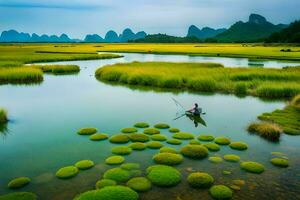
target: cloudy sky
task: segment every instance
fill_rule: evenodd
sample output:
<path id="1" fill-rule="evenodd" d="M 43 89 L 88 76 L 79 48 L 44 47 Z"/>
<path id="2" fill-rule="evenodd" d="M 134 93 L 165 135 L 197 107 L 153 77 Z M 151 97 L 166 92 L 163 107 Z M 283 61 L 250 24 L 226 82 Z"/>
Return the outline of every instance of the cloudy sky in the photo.
<path id="1" fill-rule="evenodd" d="M 148 33 L 165 33 L 175 35 L 185 35 L 189 25 L 194 24 L 199 27 L 208 26 L 216 28 L 227 27 L 239 20 L 246 21 L 250 13 L 257 13 L 263 15 L 270 21 L 274 23 L 288 23 L 296 19 L 300 19 L 300 0 L 0 0 L 0 32 L 4 30 L 13 29 L 24 32 L 35 33 L 57 34 L 66 33 L 74 38 L 82 38 L 85 34 L 92 33 L 103 35 L 109 30 L 114 30 L 120 33 L 124 28 L 129 27 L 136 31 L 144 30 Z"/>

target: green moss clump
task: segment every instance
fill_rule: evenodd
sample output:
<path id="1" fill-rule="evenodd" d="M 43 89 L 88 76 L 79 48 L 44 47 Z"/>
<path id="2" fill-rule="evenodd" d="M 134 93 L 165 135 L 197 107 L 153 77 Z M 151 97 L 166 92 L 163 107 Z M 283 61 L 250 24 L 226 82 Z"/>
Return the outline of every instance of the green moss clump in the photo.
<path id="1" fill-rule="evenodd" d="M 169 132 L 174 133 L 180 132 L 180 129 L 176 128 L 169 128 Z"/>
<path id="2" fill-rule="evenodd" d="M 135 124 L 134 123 L 134 127 L 141 128 L 148 128 L 149 126 L 149 124 L 145 122 L 139 122 Z"/>
<path id="3" fill-rule="evenodd" d="M 248 149 L 248 145 L 246 143 L 242 142 L 232 142 L 232 144 L 231 142 L 229 146 L 231 146 L 229 147 L 236 150 L 240 150 L 240 151 Z"/>
<path id="4" fill-rule="evenodd" d="M 77 175 L 79 171 L 77 167 L 71 166 L 66 166 L 68 167 L 64 167 L 60 169 L 56 172 L 56 177 L 60 178 L 61 179 L 66 179 L 71 178 Z"/>
<path id="5" fill-rule="evenodd" d="M 97 188 L 95 189 L 99 189 L 109 186 L 113 186 L 117 185 L 117 182 L 113 180 L 109 179 L 102 179 L 98 181 L 97 180 L 95 187 Z"/>
<path id="6" fill-rule="evenodd" d="M 281 158 L 273 158 L 269 161 L 274 165 L 280 167 L 288 167 L 289 165 L 289 161 L 287 159 Z"/>
<path id="7" fill-rule="evenodd" d="M 131 189 L 131 188 L 123 186 L 119 186 L 115 185 L 117 186 L 108 186 L 103 188 L 99 190 L 94 190 L 86 192 L 81 194 L 73 200 L 138 200 L 139 196 L 138 193 Z"/>
<path id="8" fill-rule="evenodd" d="M 111 151 L 112 151 L 113 154 L 122 155 L 127 155 L 131 153 L 132 151 L 133 150 L 129 147 L 125 146 L 117 146 L 113 147 Z"/>
<path id="9" fill-rule="evenodd" d="M 256 162 L 252 162 L 250 161 L 248 162 L 242 162 L 240 165 L 240 167 L 244 170 L 248 172 L 260 174 L 260 173 L 264 172 L 264 166 L 261 164 Z"/>
<path id="10" fill-rule="evenodd" d="M 37 195 L 33 193 L 29 192 L 14 192 L 12 193 L 7 194 L 3 195 L 0 195 L 0 200 L 37 200 Z"/>
<path id="11" fill-rule="evenodd" d="M 152 128 L 148 128 L 144 130 L 144 133 L 150 135 L 160 134 L 160 131 L 158 129 Z"/>
<path id="12" fill-rule="evenodd" d="M 160 153 L 175 153 L 175 154 L 179 152 L 174 148 L 170 147 L 163 147 L 161 148 L 160 149 Z"/>
<path id="13" fill-rule="evenodd" d="M 199 137 L 198 135 L 198 140 L 205 141 L 213 141 L 214 140 L 214 136 L 210 135 L 200 135 Z"/>
<path id="14" fill-rule="evenodd" d="M 167 139 L 168 138 L 164 135 L 160 134 L 155 134 L 157 135 L 152 135 L 151 138 L 152 140 L 159 141 L 166 141 Z"/>
<path id="15" fill-rule="evenodd" d="M 211 196 L 215 199 L 220 200 L 231 199 L 233 194 L 232 190 L 228 187 L 223 185 L 215 185 L 211 187 L 209 191 Z"/>
<path id="16" fill-rule="evenodd" d="M 123 134 L 118 134 L 111 136 L 109 140 L 111 143 L 128 143 L 130 139 L 127 135 Z"/>
<path id="17" fill-rule="evenodd" d="M 94 162 L 90 160 L 80 160 L 82 161 L 77 161 L 79 162 L 75 163 L 75 167 L 76 167 L 81 170 L 84 170 L 92 168 L 94 166 Z"/>
<path id="18" fill-rule="evenodd" d="M 151 149 L 158 149 L 164 146 L 163 144 L 157 141 L 154 141 L 147 143 L 147 147 Z"/>
<path id="19" fill-rule="evenodd" d="M 111 165 L 115 165 L 122 164 L 125 160 L 126 159 L 122 156 L 112 156 L 108 157 L 105 161 L 105 163 Z"/>
<path id="20" fill-rule="evenodd" d="M 223 156 L 224 160 L 231 162 L 239 162 L 240 161 L 240 157 L 238 155 L 232 154 L 227 154 Z"/>
<path id="21" fill-rule="evenodd" d="M 8 183 L 8 188 L 12 189 L 16 189 L 21 188 L 29 184 L 31 180 L 30 178 L 26 177 L 20 177 L 16 178 L 12 180 Z"/>
<path id="22" fill-rule="evenodd" d="M 214 142 L 217 144 L 222 145 L 229 145 L 231 141 L 230 140 L 229 138 L 223 137 L 219 137 L 215 138 Z"/>
<path id="23" fill-rule="evenodd" d="M 133 133 L 129 135 L 130 140 L 133 142 L 148 142 L 150 140 L 149 136 L 148 136 L 145 134 L 135 133 Z"/>
<path id="24" fill-rule="evenodd" d="M 109 179 L 114 180 L 118 182 L 125 182 L 129 180 L 131 176 L 130 171 L 122 169 L 123 168 L 113 168 L 108 170 L 104 173 L 103 177 L 106 179 Z"/>
<path id="25" fill-rule="evenodd" d="M 129 170 L 136 170 L 140 169 L 140 164 L 138 163 L 125 163 L 120 166 L 122 169 Z"/>
<path id="26" fill-rule="evenodd" d="M 139 142 L 136 142 L 129 145 L 129 146 L 132 150 L 136 150 L 140 151 L 146 149 L 147 145 L 143 143 Z"/>
<path id="27" fill-rule="evenodd" d="M 209 156 L 209 161 L 213 162 L 214 163 L 219 163 L 223 161 L 223 159 L 221 157 L 217 156 L 211 156 L 210 158 Z"/>
<path id="28" fill-rule="evenodd" d="M 97 129 L 92 127 L 87 127 L 85 128 L 81 128 L 80 131 L 79 129 L 77 133 L 80 135 L 91 135 L 96 133 L 97 131 Z"/>
<path id="29" fill-rule="evenodd" d="M 153 156 L 153 159 L 156 163 L 166 165 L 177 165 L 181 163 L 182 163 L 183 159 L 183 158 L 180 154 L 168 153 L 158 153 Z"/>
<path id="30" fill-rule="evenodd" d="M 96 133 L 89 136 L 90 140 L 94 141 L 98 141 L 108 139 L 108 135 L 103 133 Z"/>
<path id="31" fill-rule="evenodd" d="M 155 124 L 154 127 L 160 129 L 168 129 L 171 127 L 167 124 L 163 123 L 157 123 L 159 124 Z"/>
<path id="32" fill-rule="evenodd" d="M 201 145 L 187 145 L 183 147 L 182 147 L 180 151 L 181 154 L 187 157 L 195 159 L 200 159 L 204 158 L 208 156 L 208 149 L 205 147 Z"/>
<path id="33" fill-rule="evenodd" d="M 172 135 L 172 137 L 176 139 L 187 140 L 194 139 L 194 135 L 190 133 L 184 132 L 179 132 Z"/>
<path id="34" fill-rule="evenodd" d="M 201 144 L 198 140 L 192 139 L 194 140 L 190 140 L 189 144 L 194 145 L 201 145 Z"/>
<path id="35" fill-rule="evenodd" d="M 210 175 L 206 173 L 194 172 L 196 173 L 192 173 L 188 176 L 187 180 L 190 186 L 196 188 L 208 188 L 213 184 L 214 180 L 214 178 Z"/>
<path id="36" fill-rule="evenodd" d="M 179 145 L 183 142 L 181 140 L 177 139 L 168 139 L 166 142 L 169 144 L 175 145 Z"/>
<path id="37" fill-rule="evenodd" d="M 134 133 L 138 131 L 136 128 L 132 127 L 127 127 L 129 128 L 125 128 L 121 129 L 121 132 L 124 133 Z"/>
<path id="38" fill-rule="evenodd" d="M 138 192 L 143 192 L 147 191 L 151 189 L 151 183 L 147 178 L 143 177 L 137 177 L 130 179 L 127 183 L 126 185 L 134 190 Z"/>
<path id="39" fill-rule="evenodd" d="M 177 185 L 181 180 L 181 173 L 175 168 L 169 166 L 163 165 L 155 165 L 147 168 L 147 178 L 155 185 L 163 187 L 168 187 Z"/>
<path id="40" fill-rule="evenodd" d="M 273 123 L 267 122 L 263 122 L 259 123 L 253 123 L 248 126 L 248 132 L 253 133 L 255 133 L 261 136 L 262 137 L 272 141 L 277 141 L 281 138 L 280 137 L 282 130 L 278 125 Z"/>
<path id="41" fill-rule="evenodd" d="M 220 146 L 218 144 L 212 143 L 206 143 L 202 145 L 204 146 L 210 151 L 219 151 L 220 150 Z"/>

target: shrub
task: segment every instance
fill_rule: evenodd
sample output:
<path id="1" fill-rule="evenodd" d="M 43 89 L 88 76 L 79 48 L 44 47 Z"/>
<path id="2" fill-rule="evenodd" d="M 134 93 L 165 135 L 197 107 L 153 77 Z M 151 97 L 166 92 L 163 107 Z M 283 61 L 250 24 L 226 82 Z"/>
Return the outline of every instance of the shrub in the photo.
<path id="1" fill-rule="evenodd" d="M 260 123 L 253 123 L 248 126 L 248 131 L 252 133 L 256 133 L 260 135 L 260 136 L 272 141 L 278 141 L 280 137 L 282 131 L 280 127 L 278 125 L 268 122 L 262 122 Z"/>
<path id="2" fill-rule="evenodd" d="M 215 185 L 211 187 L 209 191 L 211 196 L 215 199 L 220 200 L 231 199 L 233 194 L 231 189 L 226 186 L 222 185 Z"/>
<path id="3" fill-rule="evenodd" d="M 177 132 L 179 133 L 175 133 L 171 136 L 176 139 L 187 140 L 194 139 L 194 135 L 190 133 L 182 132 Z"/>
<path id="4" fill-rule="evenodd" d="M 213 141 L 214 139 L 215 138 L 211 135 L 200 135 L 199 137 L 198 135 L 198 140 L 205 141 Z"/>
<path id="5" fill-rule="evenodd" d="M 129 145 L 129 147 L 133 150 L 142 150 L 146 149 L 147 145 L 143 143 L 139 142 L 136 142 Z"/>
<path id="6" fill-rule="evenodd" d="M 113 186 L 117 185 L 117 182 L 113 180 L 109 179 L 102 179 L 96 182 L 96 189 L 100 189 L 108 186 Z"/>
<path id="7" fill-rule="evenodd" d="M 183 159 L 183 158 L 180 154 L 168 153 L 158 153 L 153 156 L 153 159 L 156 163 L 166 165 L 177 165 L 181 163 L 182 163 Z"/>
<path id="8" fill-rule="evenodd" d="M 77 133 L 80 135 L 91 135 L 96 133 L 97 131 L 97 129 L 96 128 L 88 127 L 87 128 L 83 128 L 78 131 Z"/>
<path id="9" fill-rule="evenodd" d="M 0 125 L 8 122 L 8 119 L 6 110 L 0 108 Z"/>
<path id="10" fill-rule="evenodd" d="M 220 146 L 218 144 L 212 143 L 206 143 L 202 145 L 204 146 L 210 151 L 219 151 L 220 150 Z"/>
<path id="11" fill-rule="evenodd" d="M 147 178 L 155 185 L 163 187 L 168 187 L 177 185 L 181 180 L 181 173 L 175 168 L 169 166 L 163 165 L 155 165 L 147 168 Z"/>
<path id="12" fill-rule="evenodd" d="M 122 164 L 125 160 L 126 159 L 122 156 L 112 156 L 108 157 L 105 161 L 106 164 L 111 165 L 115 165 Z"/>
<path id="13" fill-rule="evenodd" d="M 190 186 L 194 187 L 195 188 L 208 188 L 213 184 L 214 180 L 214 178 L 210 175 L 206 173 L 194 172 L 196 173 L 192 173 L 188 176 L 187 180 Z"/>
<path id="14" fill-rule="evenodd" d="M 213 162 L 214 163 L 219 163 L 223 161 L 223 159 L 221 157 L 217 156 L 211 156 L 210 158 L 209 156 L 209 161 Z"/>
<path id="15" fill-rule="evenodd" d="M 148 128 L 149 126 L 149 124 L 145 122 L 139 122 L 135 124 L 134 127 L 141 128 Z"/>
<path id="16" fill-rule="evenodd" d="M 144 134 L 137 133 L 133 133 L 129 135 L 130 140 L 133 142 L 147 142 L 151 139 L 148 138 L 150 137 Z"/>
<path id="17" fill-rule="evenodd" d="M 90 140 L 94 141 L 98 141 L 107 139 L 108 137 L 108 135 L 106 134 L 100 133 L 97 133 L 90 135 L 90 138 L 89 136 Z"/>
<path id="18" fill-rule="evenodd" d="M 208 149 L 205 147 L 201 145 L 187 145 L 183 147 L 182 147 L 180 151 L 180 153 L 187 157 L 195 159 L 200 159 L 204 158 L 208 156 Z"/>
<path id="19" fill-rule="evenodd" d="M 270 162 L 274 165 L 280 167 L 288 167 L 289 166 L 289 162 L 288 159 L 280 158 L 272 158 Z"/>
<path id="20" fill-rule="evenodd" d="M 71 178 L 77 175 L 79 171 L 77 167 L 71 166 L 66 166 L 68 167 L 64 167 L 60 169 L 56 172 L 56 177 L 60 178 L 61 179 L 66 179 Z"/>
<path id="21" fill-rule="evenodd" d="M 132 127 L 127 127 L 129 128 L 125 128 L 121 129 L 121 132 L 124 133 L 134 133 L 138 131 L 137 129 Z"/>
<path id="22" fill-rule="evenodd" d="M 109 140 L 111 143 L 128 143 L 130 139 L 127 135 L 123 134 L 118 134 L 111 136 Z"/>
<path id="23" fill-rule="evenodd" d="M 81 170 L 84 170 L 92 168 L 94 166 L 94 162 L 90 160 L 80 160 L 82 161 L 77 161 L 79 162 L 75 163 L 75 167 L 76 167 Z"/>
<path id="24" fill-rule="evenodd" d="M 140 169 L 140 164 L 138 163 L 126 163 L 124 165 L 123 163 L 120 167 L 123 169 L 128 170 L 136 170 Z"/>
<path id="25" fill-rule="evenodd" d="M 230 143 L 230 139 L 225 137 L 218 137 L 217 138 L 216 137 L 214 141 L 216 144 L 223 145 L 229 145 Z"/>
<path id="26" fill-rule="evenodd" d="M 175 148 L 169 147 L 163 147 L 161 148 L 160 149 L 160 153 L 178 153 L 178 152 Z"/>
<path id="27" fill-rule="evenodd" d="M 244 170 L 248 172 L 260 174 L 260 173 L 264 172 L 264 166 L 261 164 L 256 162 L 252 162 L 248 161 L 250 162 L 242 162 L 240 165 L 240 167 Z"/>
<path id="28" fill-rule="evenodd" d="M 114 180 L 118 182 L 125 182 L 129 180 L 131 176 L 130 171 L 122 169 L 123 168 L 113 168 L 108 170 L 104 173 L 103 177 L 106 179 L 109 179 Z"/>
<path id="29" fill-rule="evenodd" d="M 169 128 L 169 132 L 174 133 L 180 132 L 180 129 L 176 128 Z"/>
<path id="30" fill-rule="evenodd" d="M 127 183 L 126 185 L 132 189 L 138 192 L 143 192 L 147 191 L 151 189 L 151 183 L 147 178 L 143 177 L 137 177 L 130 179 Z"/>
<path id="31" fill-rule="evenodd" d="M 157 141 L 153 141 L 148 143 L 147 142 L 147 147 L 151 149 L 158 149 L 164 146 L 163 145 L 163 144 Z"/>
<path id="32" fill-rule="evenodd" d="M 152 140 L 159 141 L 166 141 L 167 139 L 168 138 L 164 135 L 160 134 L 155 134 L 157 135 L 152 135 L 151 138 Z"/>
<path id="33" fill-rule="evenodd" d="M 105 200 L 138 200 L 138 193 L 135 192 L 135 191 L 128 187 L 122 186 L 108 186 L 98 190 L 94 190 L 86 192 L 81 194 L 73 200 L 94 200 L 98 199 Z"/>
<path id="34" fill-rule="evenodd" d="M 242 142 L 233 142 L 229 144 L 230 148 L 237 150 L 242 150 L 240 151 L 245 150 L 249 147 L 248 146 L 246 143 Z"/>
<path id="35" fill-rule="evenodd" d="M 123 155 L 127 155 L 131 153 L 132 151 L 133 150 L 129 147 L 125 146 L 116 146 L 112 148 L 112 153 L 114 154 Z"/>
<path id="36" fill-rule="evenodd" d="M 238 155 L 232 154 L 227 154 L 223 156 L 224 160 L 231 162 L 239 162 L 240 158 Z"/>
<path id="37" fill-rule="evenodd" d="M 23 187 L 27 185 L 31 182 L 31 179 L 27 177 L 20 177 L 16 178 L 12 180 L 8 183 L 8 188 L 13 189 L 18 189 Z"/>
<path id="38" fill-rule="evenodd" d="M 1 195 L 0 196 L 0 200 L 37 200 L 37 195 L 33 193 L 29 192 L 12 192 L 12 193 Z"/>
<path id="39" fill-rule="evenodd" d="M 157 123 L 159 124 L 155 124 L 154 127 L 160 129 L 167 129 L 171 127 L 167 124 L 163 123 Z"/>
<path id="40" fill-rule="evenodd" d="M 168 139 L 166 142 L 169 144 L 175 145 L 179 145 L 183 142 L 181 140 L 177 139 Z"/>
<path id="41" fill-rule="evenodd" d="M 160 131 L 158 129 L 152 128 L 148 128 L 144 130 L 144 133 L 150 135 L 160 134 Z"/>

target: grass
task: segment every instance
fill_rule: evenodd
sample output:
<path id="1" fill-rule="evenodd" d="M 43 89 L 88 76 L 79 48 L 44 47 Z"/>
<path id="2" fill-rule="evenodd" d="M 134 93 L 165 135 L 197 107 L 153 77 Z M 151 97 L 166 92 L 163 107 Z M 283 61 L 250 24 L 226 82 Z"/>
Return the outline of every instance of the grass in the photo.
<path id="1" fill-rule="evenodd" d="M 44 73 L 55 74 L 53 75 L 70 74 L 75 74 L 79 72 L 80 71 L 80 67 L 76 65 L 30 65 L 30 67 L 41 69 Z"/>
<path id="2" fill-rule="evenodd" d="M 26 68 L 22 67 L 16 67 L 12 68 L 0 68 L 0 85 L 3 84 L 30 84 L 39 83 L 43 81 L 43 72 L 39 69 L 27 67 Z"/>
<path id="3" fill-rule="evenodd" d="M 0 109 L 0 124 L 4 124 L 8 122 L 7 111 L 5 109 L 1 108 Z"/>
<path id="4" fill-rule="evenodd" d="M 274 141 L 278 141 L 280 137 L 282 130 L 278 125 L 273 123 L 267 122 L 263 122 L 259 123 L 253 123 L 248 126 L 248 131 L 252 133 L 256 133 L 262 137 L 263 137 L 269 140 Z"/>
<path id="5" fill-rule="evenodd" d="M 131 63 L 121 63 L 110 65 L 100 68 L 96 71 L 95 75 L 98 80 L 123 84 L 155 87 L 160 88 L 184 89 L 199 92 L 213 92 L 228 93 L 240 95 L 249 95 L 272 99 L 277 98 L 290 98 L 300 93 L 300 72 L 299 68 L 272 69 L 262 68 L 224 68 L 222 65 L 213 63 L 183 63 L 161 62 L 133 62 Z"/>

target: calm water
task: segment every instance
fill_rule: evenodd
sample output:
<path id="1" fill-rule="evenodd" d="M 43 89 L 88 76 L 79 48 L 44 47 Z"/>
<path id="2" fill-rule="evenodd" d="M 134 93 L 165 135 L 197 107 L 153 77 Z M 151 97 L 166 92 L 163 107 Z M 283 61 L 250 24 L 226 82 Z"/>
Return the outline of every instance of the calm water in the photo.
<path id="1" fill-rule="evenodd" d="M 217 183 L 230 185 L 232 179 L 244 179 L 246 184 L 242 189 L 234 194 L 234 199 L 299 199 L 300 181 L 299 154 L 300 146 L 298 137 L 283 135 L 280 143 L 270 143 L 257 136 L 248 134 L 244 128 L 262 112 L 268 112 L 284 106 L 284 102 L 266 102 L 253 97 L 239 98 L 235 96 L 218 94 L 212 95 L 194 94 L 185 92 L 179 93 L 146 91 L 119 86 L 108 85 L 98 81 L 94 77 L 94 73 L 97 68 L 106 64 L 135 60 L 159 60 L 156 55 L 148 55 L 124 54 L 125 58 L 109 60 L 61 62 L 61 63 L 78 64 L 81 68 L 79 75 L 61 76 L 46 75 L 43 84 L 34 86 L 0 86 L 0 105 L 8 110 L 11 120 L 9 124 L 7 133 L 0 135 L 0 194 L 11 192 L 6 187 L 8 181 L 14 177 L 25 176 L 32 178 L 32 183 L 20 191 L 33 191 L 42 199 L 68 200 L 73 198 L 76 194 L 93 188 L 95 183 L 109 166 L 103 164 L 106 157 L 111 155 L 110 150 L 113 145 L 107 141 L 93 142 L 86 137 L 77 135 L 76 132 L 80 127 L 91 126 L 97 127 L 100 131 L 110 134 L 118 133 L 121 128 L 130 126 L 138 121 L 145 121 L 150 123 L 165 122 L 184 131 L 188 131 L 195 134 L 208 133 L 218 136 L 222 135 L 230 137 L 234 141 L 244 141 L 248 143 L 249 149 L 243 152 L 238 152 L 227 147 L 222 147 L 221 151 L 209 155 L 223 155 L 227 153 L 235 153 L 240 155 L 243 160 L 249 160 L 261 162 L 266 166 L 266 171 L 260 175 L 247 174 L 239 169 L 239 165 L 225 162 L 218 164 L 209 163 L 207 159 L 199 161 L 187 159 L 177 167 L 184 175 L 184 179 L 187 174 L 186 169 L 191 167 L 195 170 L 205 171 L 213 175 Z M 207 190 L 195 190 L 190 188 L 183 179 L 181 184 L 174 188 L 154 188 L 149 192 L 141 194 L 141 199 L 149 200 L 160 199 L 180 199 L 184 200 L 211 199 Z M 195 128 L 193 122 L 184 117 L 174 121 L 177 109 L 171 98 L 175 98 L 187 108 L 197 101 L 207 114 L 203 117 L 208 127 L 199 126 Z M 90 159 L 96 163 L 95 167 L 89 170 L 80 172 L 78 176 L 69 180 L 60 180 L 54 177 L 56 170 L 64 166 L 74 164 L 77 160 Z M 291 167 L 284 169 L 275 168 L 269 162 L 272 151 L 279 151 L 285 153 L 290 158 Z M 152 163 L 151 156 L 158 150 L 146 150 L 141 152 L 134 152 L 125 159 L 131 162 L 142 162 L 143 169 Z M 233 174 L 228 176 L 222 175 L 222 170 L 230 170 Z M 174 56 L 176 61 L 188 61 L 178 56 Z M 166 135 L 171 136 L 167 131 L 163 131 Z"/>

